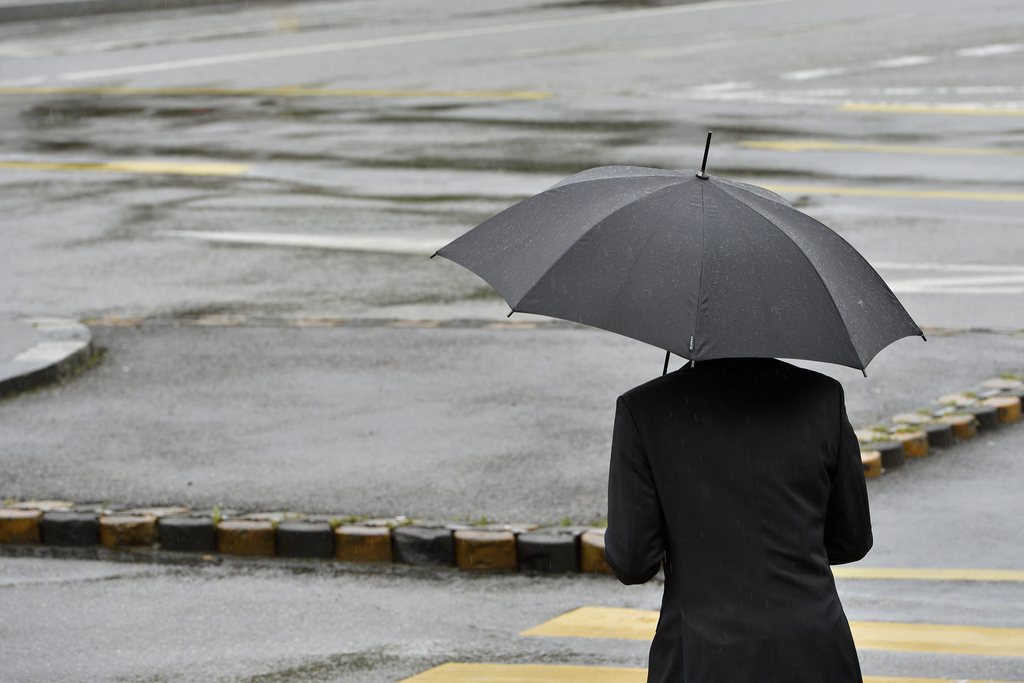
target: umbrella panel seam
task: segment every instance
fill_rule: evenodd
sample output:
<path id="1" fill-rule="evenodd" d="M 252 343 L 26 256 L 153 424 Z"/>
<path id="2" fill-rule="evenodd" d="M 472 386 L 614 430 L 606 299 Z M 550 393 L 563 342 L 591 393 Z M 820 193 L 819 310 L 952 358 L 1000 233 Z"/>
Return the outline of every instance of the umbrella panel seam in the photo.
<path id="1" fill-rule="evenodd" d="M 837 305 L 830 289 L 816 265 L 793 238 L 778 224 L 755 207 L 745 202 L 728 189 L 729 186 L 720 185 L 721 189 L 743 207 L 759 216 L 787 239 L 804 260 L 808 263 L 816 276 L 846 333 L 846 339 L 855 357 L 860 364 L 859 369 L 863 370 L 866 365 L 863 361 L 860 353 L 855 345 L 848 325 Z M 819 222 L 822 227 L 828 230 L 830 229 Z"/>
<path id="2" fill-rule="evenodd" d="M 695 353 L 696 344 L 699 339 L 699 325 L 701 312 L 704 272 L 704 264 L 706 249 L 706 222 L 704 196 L 705 188 L 703 182 L 700 187 L 701 191 L 701 251 L 699 261 L 698 287 L 696 293 L 696 300 L 694 308 L 694 319 L 692 327 L 692 332 L 688 346 L 691 360 Z"/>
<path id="3" fill-rule="evenodd" d="M 579 242 L 583 238 L 620 212 L 629 208 L 638 201 L 648 200 L 653 196 L 676 187 L 682 183 L 674 182 L 674 183 L 655 189 L 649 193 L 617 208 L 588 227 L 583 233 L 570 243 L 568 247 L 560 254 L 551 263 L 535 281 L 519 298 L 512 306 L 514 311 L 520 311 L 519 304 L 529 296 L 533 291 L 572 250 Z M 642 250 L 642 246 L 634 260 L 634 265 Z M 647 240 L 644 244 L 646 247 Z M 629 274 L 627 271 L 627 279 Z"/>

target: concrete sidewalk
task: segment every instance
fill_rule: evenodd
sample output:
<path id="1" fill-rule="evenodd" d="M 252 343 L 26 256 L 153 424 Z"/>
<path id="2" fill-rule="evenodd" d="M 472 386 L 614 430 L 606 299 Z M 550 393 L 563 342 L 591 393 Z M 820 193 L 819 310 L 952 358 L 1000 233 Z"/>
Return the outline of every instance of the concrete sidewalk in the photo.
<path id="1" fill-rule="evenodd" d="M 87 362 L 93 354 L 92 335 L 87 327 L 72 319 L 40 317 L 22 317 L 0 313 L 0 398 L 54 381 L 66 376 Z"/>
<path id="2" fill-rule="evenodd" d="M 270 3 L 274 0 L 0 0 L 0 23 L 52 19 L 62 19 L 104 14 L 145 11 L 243 3 L 250 5 L 256 2 Z M 289 0 L 294 3 L 299 0 Z"/>

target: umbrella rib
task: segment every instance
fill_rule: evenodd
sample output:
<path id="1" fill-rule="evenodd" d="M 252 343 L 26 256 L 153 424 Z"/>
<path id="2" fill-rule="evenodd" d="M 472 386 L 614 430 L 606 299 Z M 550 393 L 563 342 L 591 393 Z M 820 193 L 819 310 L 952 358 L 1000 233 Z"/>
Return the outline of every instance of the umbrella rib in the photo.
<path id="1" fill-rule="evenodd" d="M 566 247 L 536 279 L 532 285 L 522 294 L 512 307 L 514 311 L 519 311 L 518 305 L 531 294 L 540 282 L 544 280 L 549 274 L 573 249 L 583 237 L 589 234 L 603 224 L 638 201 L 649 199 L 653 196 L 662 192 L 676 187 L 689 178 L 680 178 L 678 182 L 674 182 L 668 185 L 654 189 L 641 197 L 637 197 L 625 204 L 615 209 L 591 225 L 579 236 Z M 639 252 L 635 258 L 639 258 Z"/>
<path id="2" fill-rule="evenodd" d="M 725 185 L 719 185 L 720 188 L 740 205 L 753 212 L 762 218 L 792 243 L 796 250 L 810 266 L 817 277 L 819 282 L 824 289 L 827 297 L 846 333 L 846 339 L 851 350 L 863 369 L 865 365 L 860 353 L 853 342 L 848 325 L 841 313 L 830 290 L 820 272 L 813 262 L 791 236 L 779 225 L 768 216 L 763 213 L 754 206 L 748 204 L 738 197 Z"/>

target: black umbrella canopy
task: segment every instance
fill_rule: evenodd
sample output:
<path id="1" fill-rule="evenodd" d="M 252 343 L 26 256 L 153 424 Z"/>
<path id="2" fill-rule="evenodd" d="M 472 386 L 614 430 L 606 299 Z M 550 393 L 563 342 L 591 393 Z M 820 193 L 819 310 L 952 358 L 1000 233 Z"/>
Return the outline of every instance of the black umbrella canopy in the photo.
<path id="1" fill-rule="evenodd" d="M 923 334 L 869 262 L 835 232 L 764 188 L 699 173 L 627 166 L 609 166 L 586 170 L 496 215 L 436 252 L 478 274 L 499 292 L 514 311 L 542 314 L 613 331 L 696 361 L 728 357 L 776 357 L 823 361 L 861 369 L 883 348 L 899 338 Z"/>

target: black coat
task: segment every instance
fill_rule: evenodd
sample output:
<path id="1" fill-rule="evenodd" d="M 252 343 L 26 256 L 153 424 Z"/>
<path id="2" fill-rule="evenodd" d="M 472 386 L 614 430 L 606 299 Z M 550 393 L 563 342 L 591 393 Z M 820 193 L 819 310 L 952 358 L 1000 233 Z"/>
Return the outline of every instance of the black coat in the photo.
<path id="1" fill-rule="evenodd" d="M 856 652 L 829 565 L 860 560 L 872 545 L 867 496 L 858 443 L 847 417 L 841 385 L 829 377 L 771 359 L 727 359 L 702 362 L 639 386 L 618 399 L 610 471 L 606 559 L 621 581 L 630 585 L 652 579 L 664 561 L 665 586 L 660 619 L 650 654 L 649 681 L 680 683 L 860 683 L 862 679 Z"/>

